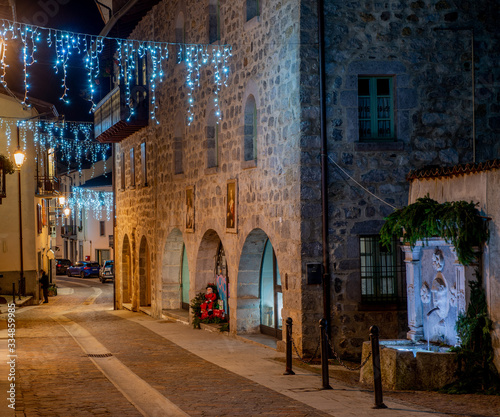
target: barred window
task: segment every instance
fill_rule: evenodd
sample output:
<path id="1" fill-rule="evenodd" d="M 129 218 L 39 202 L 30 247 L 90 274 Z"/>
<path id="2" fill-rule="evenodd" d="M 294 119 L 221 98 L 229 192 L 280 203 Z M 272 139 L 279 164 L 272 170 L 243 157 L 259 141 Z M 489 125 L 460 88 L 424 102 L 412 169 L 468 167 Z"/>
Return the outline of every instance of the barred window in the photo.
<path id="1" fill-rule="evenodd" d="M 370 236 L 360 236 L 360 243 L 361 279 L 361 287 L 362 301 L 371 303 L 384 302 L 397 302 L 402 303 L 406 299 L 405 276 L 405 270 L 403 258 L 397 239 L 393 240 L 390 248 L 386 248 L 380 241 L 379 235 L 374 235 Z"/>
<path id="2" fill-rule="evenodd" d="M 358 104 L 359 126 L 359 137 L 360 141 L 391 141 L 395 140 L 394 123 L 393 77 L 358 77 Z"/>

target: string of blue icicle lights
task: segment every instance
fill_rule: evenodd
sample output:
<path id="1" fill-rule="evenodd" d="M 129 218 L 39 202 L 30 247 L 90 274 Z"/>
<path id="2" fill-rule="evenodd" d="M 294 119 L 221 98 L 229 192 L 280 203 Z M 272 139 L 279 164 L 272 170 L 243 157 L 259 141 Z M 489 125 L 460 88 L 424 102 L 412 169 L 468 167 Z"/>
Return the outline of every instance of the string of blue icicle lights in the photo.
<path id="1" fill-rule="evenodd" d="M 71 195 L 68 199 L 68 206 L 75 215 L 79 221 L 81 215 L 87 219 L 90 217 L 96 220 L 102 220 L 105 213 L 107 222 L 111 219 L 113 207 L 113 193 L 109 191 L 99 191 L 74 187 Z"/>
<path id="2" fill-rule="evenodd" d="M 0 83 L 6 86 L 6 72 L 8 66 L 6 62 L 8 41 L 18 40 L 22 45 L 22 58 L 24 77 L 24 95 L 23 104 L 27 104 L 29 89 L 29 68 L 36 63 L 37 45 L 43 42 L 55 51 L 54 68 L 57 74 L 61 74 L 61 101 L 68 102 L 67 94 L 69 90 L 67 83 L 68 63 L 72 54 L 82 56 L 88 79 L 89 100 L 92 104 L 90 110 L 95 110 L 94 96 L 99 70 L 100 57 L 105 47 L 105 42 L 115 42 L 118 57 L 115 61 L 118 66 L 120 82 L 124 86 L 126 103 L 130 110 L 130 117 L 133 117 L 134 109 L 132 90 L 139 61 L 145 57 L 149 60 L 150 113 L 150 118 L 158 123 L 156 116 L 157 107 L 156 96 L 156 87 L 164 80 L 165 68 L 170 56 L 177 56 L 177 62 L 185 62 L 186 84 L 188 89 L 187 98 L 187 121 L 189 125 L 194 119 L 193 107 L 194 103 L 193 90 L 199 86 L 202 67 L 208 66 L 214 77 L 214 106 L 219 122 L 223 116 L 219 106 L 219 96 L 222 86 L 226 86 L 229 72 L 228 61 L 231 55 L 231 48 L 226 45 L 199 45 L 113 38 L 71 32 L 25 24 L 3 19 L 0 25 Z"/>
<path id="3" fill-rule="evenodd" d="M 0 118 L 0 131 L 5 131 L 7 152 L 9 156 L 17 149 L 17 128 L 19 128 L 19 139 L 20 147 L 26 154 L 27 144 L 32 142 L 35 148 L 37 161 L 42 168 L 46 160 L 40 156 L 45 155 L 51 149 L 58 152 L 60 162 L 81 172 L 82 168 L 82 161 L 88 161 L 93 167 L 95 163 L 102 160 L 105 164 L 111 150 L 111 145 L 95 141 L 93 135 L 94 123 L 86 122 L 36 120 L 20 120 L 5 118 Z"/>

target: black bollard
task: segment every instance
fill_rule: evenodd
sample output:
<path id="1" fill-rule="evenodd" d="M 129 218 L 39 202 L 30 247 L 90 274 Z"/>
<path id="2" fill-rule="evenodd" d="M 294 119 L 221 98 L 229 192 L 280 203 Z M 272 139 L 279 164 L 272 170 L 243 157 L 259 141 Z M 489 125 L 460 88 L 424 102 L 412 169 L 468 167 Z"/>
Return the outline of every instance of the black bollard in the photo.
<path id="1" fill-rule="evenodd" d="M 13 282 L 12 285 L 13 302 L 14 305 L 15 303 L 16 300 L 15 299 L 16 294 L 15 293 L 15 282 Z"/>
<path id="2" fill-rule="evenodd" d="M 328 351 L 328 347 L 326 331 L 327 326 L 327 322 L 324 318 L 320 320 L 321 345 L 321 353 L 322 375 L 322 389 L 327 390 L 332 388 L 329 383 L 329 374 Z"/>
<path id="3" fill-rule="evenodd" d="M 382 382 L 381 375 L 380 360 L 379 337 L 379 330 L 377 326 L 372 326 L 370 329 L 370 336 L 372 357 L 374 382 L 375 402 L 374 409 L 388 408 L 383 402 Z"/>
<path id="4" fill-rule="evenodd" d="M 286 321 L 286 369 L 284 375 L 295 375 L 295 374 L 292 369 L 292 322 L 293 324 L 292 318 L 288 317 Z"/>

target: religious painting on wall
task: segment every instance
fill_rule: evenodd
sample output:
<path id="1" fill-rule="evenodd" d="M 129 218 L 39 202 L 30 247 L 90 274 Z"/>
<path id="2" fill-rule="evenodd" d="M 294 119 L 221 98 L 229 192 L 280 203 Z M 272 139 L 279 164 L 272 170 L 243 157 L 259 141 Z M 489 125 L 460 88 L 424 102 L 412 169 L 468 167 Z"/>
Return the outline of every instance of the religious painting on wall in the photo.
<path id="1" fill-rule="evenodd" d="M 237 233 L 237 187 L 236 180 L 230 180 L 227 182 L 226 215 L 226 231 L 228 232 Z"/>
<path id="2" fill-rule="evenodd" d="M 185 227 L 186 231 L 191 232 L 195 231 L 194 230 L 194 223 L 195 219 L 194 214 L 194 187 L 188 187 L 186 190 L 186 220 Z"/>

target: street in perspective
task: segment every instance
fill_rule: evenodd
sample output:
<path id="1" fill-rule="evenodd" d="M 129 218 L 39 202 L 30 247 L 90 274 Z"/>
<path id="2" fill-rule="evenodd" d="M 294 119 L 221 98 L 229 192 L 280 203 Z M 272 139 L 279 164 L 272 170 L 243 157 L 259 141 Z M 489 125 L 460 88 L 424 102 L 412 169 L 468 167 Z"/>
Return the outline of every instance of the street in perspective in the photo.
<path id="1" fill-rule="evenodd" d="M 101 284 L 97 278 L 82 279 L 75 277 L 57 276 L 57 296 L 51 296 L 49 303 L 15 308 L 15 410 L 10 410 L 3 397 L 1 416 L 60 417 L 76 416 L 366 416 L 385 416 L 494 415 L 496 413 L 478 414 L 471 407 L 467 412 L 457 396 L 444 396 L 437 402 L 431 399 L 434 409 L 389 396 L 383 400 L 388 408 L 374 410 L 373 389 L 336 380 L 332 373 L 331 390 L 321 390 L 321 375 L 313 368 L 294 367 L 295 375 L 285 375 L 284 355 L 254 340 L 229 337 L 218 332 L 200 330 L 173 318 L 154 319 L 145 313 L 112 309 L 112 282 Z M 1 352 L 5 352 L 7 329 L 2 329 Z M 456 399 L 458 404 L 448 409 L 449 413 L 439 412 Z M 4 383 L 2 387 L 8 392 L 8 385 Z"/>
<path id="2" fill-rule="evenodd" d="M 0 417 L 173 416 L 500 417 L 500 0 L 389 0 L 385 1 L 287 0 L 0 0 Z"/>

